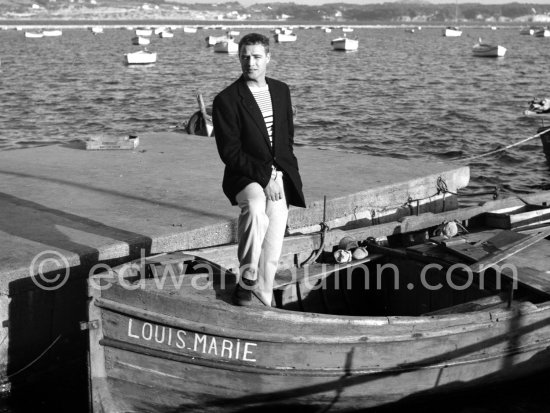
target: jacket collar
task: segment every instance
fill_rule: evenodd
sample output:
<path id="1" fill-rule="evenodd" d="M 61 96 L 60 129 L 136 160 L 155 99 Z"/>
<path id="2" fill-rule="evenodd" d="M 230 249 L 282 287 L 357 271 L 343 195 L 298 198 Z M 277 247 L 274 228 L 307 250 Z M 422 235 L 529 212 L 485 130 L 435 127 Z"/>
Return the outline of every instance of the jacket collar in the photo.
<path id="1" fill-rule="evenodd" d="M 271 151 L 271 146 L 267 129 L 260 109 L 255 99 L 247 85 L 244 76 L 241 76 L 238 81 L 238 91 L 243 105 L 262 133 L 263 136 L 266 143 Z M 275 131 L 275 120 L 278 119 L 279 102 L 271 88 L 270 89 L 271 97 L 274 115 L 274 133 Z M 270 79 L 266 77 L 267 84 L 270 85 Z M 273 134 L 273 140 L 276 138 Z"/>

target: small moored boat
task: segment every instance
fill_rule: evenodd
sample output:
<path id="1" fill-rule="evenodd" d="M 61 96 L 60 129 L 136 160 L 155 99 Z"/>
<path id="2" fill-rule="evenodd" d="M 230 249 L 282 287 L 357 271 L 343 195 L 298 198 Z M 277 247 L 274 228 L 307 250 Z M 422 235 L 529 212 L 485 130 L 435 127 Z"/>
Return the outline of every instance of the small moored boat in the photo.
<path id="1" fill-rule="evenodd" d="M 219 53 L 238 53 L 238 43 L 237 43 L 232 39 L 227 39 L 229 40 L 225 40 L 217 42 L 213 47 L 214 47 L 214 52 Z"/>
<path id="2" fill-rule="evenodd" d="M 104 33 L 104 31 L 103 27 L 99 26 L 94 26 L 90 28 L 90 31 L 95 35 Z"/>
<path id="3" fill-rule="evenodd" d="M 275 42 L 279 43 L 290 42 L 295 42 L 297 39 L 297 35 L 294 33 L 282 33 L 282 32 L 274 35 Z"/>
<path id="4" fill-rule="evenodd" d="M 25 32 L 25 37 L 28 38 L 43 38 L 44 36 L 45 35 L 41 32 Z"/>
<path id="5" fill-rule="evenodd" d="M 445 27 L 447 28 L 443 29 L 443 36 L 446 37 L 459 37 L 462 35 L 462 31 L 457 27 Z"/>
<path id="6" fill-rule="evenodd" d="M 487 202 L 483 205 L 415 216 L 384 223 L 355 222 L 317 234 L 286 236 L 280 268 L 274 283 L 274 306 L 235 307 L 230 297 L 238 275 L 229 268 L 236 265 L 236 244 L 154 255 L 125 263 L 89 278 L 89 317 L 85 325 L 89 333 L 91 400 L 93 412 L 164 411 L 206 412 L 302 409 L 337 412 L 358 410 L 400 401 L 449 394 L 522 377 L 550 368 L 550 279 L 547 274 L 550 227 L 550 193 Z M 342 263 L 335 262 L 333 253 L 341 248 L 366 249 L 369 255 Z"/>
<path id="7" fill-rule="evenodd" d="M 226 35 L 216 36 L 209 35 L 205 39 L 207 46 L 214 46 L 216 43 L 231 40 L 231 38 Z"/>
<path id="8" fill-rule="evenodd" d="M 174 36 L 174 32 L 172 30 L 168 29 L 164 30 L 159 33 L 159 37 L 164 38 L 173 38 Z"/>
<path id="9" fill-rule="evenodd" d="M 47 30 L 43 30 L 42 33 L 44 37 L 58 37 L 62 35 L 62 30 L 58 29 L 51 29 Z"/>
<path id="10" fill-rule="evenodd" d="M 157 52 L 152 52 L 145 50 L 141 50 L 139 51 L 125 54 L 125 60 L 128 65 L 135 64 L 151 64 L 156 62 L 157 58 Z"/>
<path id="11" fill-rule="evenodd" d="M 135 29 L 135 35 L 144 37 L 151 36 L 153 32 L 153 29 L 149 28 L 139 28 Z"/>
<path id="12" fill-rule="evenodd" d="M 331 44 L 334 50 L 349 51 L 354 51 L 358 49 L 359 40 L 357 39 L 352 39 L 345 37 L 340 37 L 342 38 L 337 38 L 331 41 Z"/>
<path id="13" fill-rule="evenodd" d="M 149 45 L 150 43 L 150 39 L 146 37 L 138 36 L 136 36 L 132 38 L 132 44 L 135 45 Z"/>
<path id="14" fill-rule="evenodd" d="M 550 37 L 550 29 L 546 28 L 541 28 L 537 30 L 536 30 L 534 34 L 535 37 Z"/>
<path id="15" fill-rule="evenodd" d="M 472 47 L 472 52 L 474 56 L 483 57 L 502 57 L 506 54 L 507 49 L 502 46 L 498 45 L 494 45 L 483 43 L 480 38 L 478 42 Z"/>

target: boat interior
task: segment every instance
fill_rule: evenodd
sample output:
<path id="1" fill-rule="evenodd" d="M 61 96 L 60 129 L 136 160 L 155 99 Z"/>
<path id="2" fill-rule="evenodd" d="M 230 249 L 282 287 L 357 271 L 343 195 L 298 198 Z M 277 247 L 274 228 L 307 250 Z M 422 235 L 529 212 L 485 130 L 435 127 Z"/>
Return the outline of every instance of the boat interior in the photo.
<path id="1" fill-rule="evenodd" d="M 384 246 L 374 240 L 365 240 L 359 243 L 369 249 L 369 257 L 344 264 L 335 264 L 333 254 L 324 252 L 316 263 L 306 267 L 288 269 L 279 273 L 276 279 L 274 296 L 276 307 L 281 309 L 329 314 L 360 316 L 405 316 L 440 315 L 512 307 L 527 302 L 535 304 L 547 301 L 550 297 L 550 276 L 546 270 L 544 259 L 550 253 L 550 241 L 544 238 L 550 234 L 549 229 L 531 234 L 502 229 L 485 228 L 475 232 L 463 232 L 448 240 L 439 235 L 431 236 L 430 232 L 438 228 L 405 235 L 396 235 L 383 240 Z"/>
<path id="2" fill-rule="evenodd" d="M 550 258 L 550 207 L 527 205 L 497 213 L 485 213 L 451 225 L 452 233 L 447 233 L 444 225 L 427 226 L 420 230 L 378 238 L 354 238 L 354 247 L 368 250 L 368 256 L 346 262 L 336 262 L 335 254 L 339 249 L 339 241 L 323 244 L 318 251 L 293 250 L 281 257 L 279 270 L 275 278 L 273 306 L 279 310 L 353 316 L 432 316 L 517 307 L 524 305 L 536 305 L 550 300 L 550 273 L 547 266 Z M 214 263 L 215 259 L 190 252 L 181 252 L 149 258 L 146 263 L 153 264 L 146 271 L 144 279 L 152 285 L 159 274 L 165 273 L 167 266 L 173 266 L 175 273 L 182 275 L 206 272 L 215 267 L 215 273 L 210 275 L 216 298 L 231 304 L 231 293 L 237 278 L 236 273 Z M 225 277 L 224 292 L 219 289 L 219 276 Z M 136 281 L 142 278 L 138 270 L 132 276 Z M 524 216 L 519 220 L 514 220 L 514 216 Z M 168 291 L 173 287 L 163 286 Z"/>

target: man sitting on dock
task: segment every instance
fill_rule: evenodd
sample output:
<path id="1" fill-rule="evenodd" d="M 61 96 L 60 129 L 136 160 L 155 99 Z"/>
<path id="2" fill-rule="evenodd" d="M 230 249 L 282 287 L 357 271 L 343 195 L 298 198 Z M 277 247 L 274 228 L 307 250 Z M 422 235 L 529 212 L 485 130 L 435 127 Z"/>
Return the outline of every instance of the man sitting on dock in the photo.
<path id="1" fill-rule="evenodd" d="M 240 268 L 240 280 L 233 291 L 232 300 L 234 304 L 244 306 L 253 304 L 254 296 L 267 306 L 271 305 L 273 282 L 281 253 L 288 215 L 288 205 L 305 207 L 305 203 L 297 160 L 293 152 L 294 129 L 290 91 L 285 83 L 266 77 L 266 69 L 270 60 L 269 39 L 261 34 L 251 33 L 243 36 L 239 43 L 239 58 L 243 75 L 215 97 L 213 105 L 213 121 L 218 152 L 225 165 L 222 189 L 233 205 L 238 205 L 241 209 L 238 221 L 238 257 Z"/>

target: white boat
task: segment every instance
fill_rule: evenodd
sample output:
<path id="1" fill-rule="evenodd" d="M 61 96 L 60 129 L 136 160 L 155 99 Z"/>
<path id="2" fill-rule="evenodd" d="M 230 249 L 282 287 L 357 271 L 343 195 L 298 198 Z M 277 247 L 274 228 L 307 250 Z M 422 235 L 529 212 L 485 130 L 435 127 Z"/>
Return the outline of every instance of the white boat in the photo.
<path id="1" fill-rule="evenodd" d="M 325 33 L 331 33 L 332 29 L 327 27 L 322 29 Z"/>
<path id="2" fill-rule="evenodd" d="M 174 36 L 174 35 L 173 31 L 169 30 L 164 30 L 166 31 L 162 31 L 159 33 L 159 37 L 164 38 L 173 38 Z"/>
<path id="3" fill-rule="evenodd" d="M 104 31 L 103 27 L 97 26 L 95 26 L 90 28 L 90 31 L 95 35 L 103 33 Z"/>
<path id="4" fill-rule="evenodd" d="M 226 35 L 218 36 L 214 36 L 210 35 L 205 38 L 206 41 L 208 46 L 214 46 L 215 44 L 219 42 L 223 42 L 229 40 L 228 36 Z"/>
<path id="5" fill-rule="evenodd" d="M 138 36 L 151 36 L 153 32 L 153 30 L 149 28 L 139 28 L 135 29 L 135 35 Z"/>
<path id="6" fill-rule="evenodd" d="M 240 32 L 239 31 L 231 30 L 232 31 L 228 31 L 227 34 L 229 37 L 238 36 L 239 36 Z"/>
<path id="7" fill-rule="evenodd" d="M 459 37 L 462 35 L 462 31 L 457 27 L 446 27 L 443 31 L 443 36 L 448 37 Z"/>
<path id="8" fill-rule="evenodd" d="M 279 43 L 286 42 L 293 42 L 297 40 L 297 35 L 293 33 L 287 34 L 282 33 L 274 34 L 275 42 Z"/>
<path id="9" fill-rule="evenodd" d="M 150 39 L 146 37 L 138 36 L 136 36 L 132 38 L 132 44 L 137 45 L 149 45 L 150 43 Z"/>
<path id="10" fill-rule="evenodd" d="M 354 29 L 350 27 L 345 27 L 341 29 L 343 30 L 341 31 L 346 32 L 353 32 Z"/>
<path id="11" fill-rule="evenodd" d="M 350 39 L 346 37 L 341 37 L 343 38 L 337 38 L 331 41 L 331 44 L 334 50 L 351 51 L 357 50 L 359 41 L 358 39 Z"/>
<path id="12" fill-rule="evenodd" d="M 25 37 L 28 38 L 40 38 L 44 37 L 43 33 L 41 32 L 25 32 Z"/>
<path id="13" fill-rule="evenodd" d="M 520 29 L 520 35 L 534 35 L 535 32 L 535 28 L 531 27 L 524 27 Z"/>
<path id="14" fill-rule="evenodd" d="M 538 30 L 534 33 L 535 38 L 536 37 L 550 37 L 550 29 L 546 28 L 542 28 Z"/>
<path id="15" fill-rule="evenodd" d="M 238 53 L 238 43 L 235 43 L 233 39 L 227 39 L 229 40 L 225 40 L 217 42 L 214 46 L 214 52 L 219 53 Z"/>
<path id="16" fill-rule="evenodd" d="M 141 50 L 139 51 L 125 54 L 125 60 L 128 65 L 133 64 L 151 64 L 156 62 L 157 58 L 157 52 L 150 52 L 146 50 Z"/>
<path id="17" fill-rule="evenodd" d="M 183 27 L 183 32 L 186 33 L 196 33 L 197 31 L 197 27 L 192 27 L 187 26 Z"/>
<path id="18" fill-rule="evenodd" d="M 404 32 L 411 33 L 415 33 L 415 29 L 413 28 L 409 28 L 404 30 L 406 31 Z"/>
<path id="19" fill-rule="evenodd" d="M 53 29 L 49 30 L 43 30 L 42 33 L 44 37 L 57 37 L 62 35 L 62 30 L 58 29 Z"/>
<path id="20" fill-rule="evenodd" d="M 153 33 L 156 35 L 158 35 L 162 32 L 168 29 L 165 27 L 157 27 L 153 29 Z"/>
<path id="21" fill-rule="evenodd" d="M 503 57 L 505 54 L 507 49 L 502 46 L 498 45 L 493 45 L 485 43 L 482 43 L 480 38 L 480 41 L 472 47 L 472 51 L 474 56 L 485 57 Z"/>

